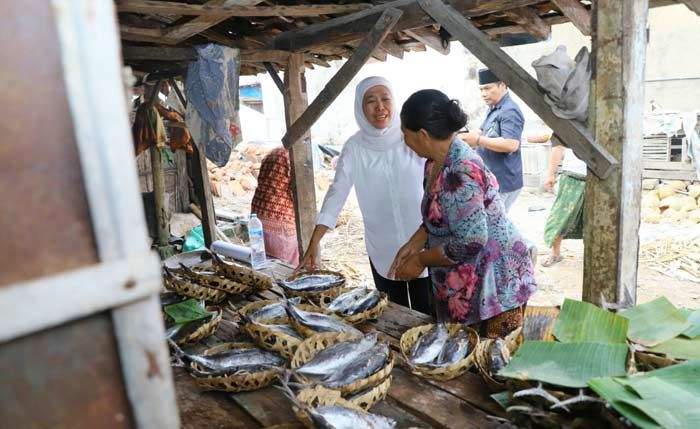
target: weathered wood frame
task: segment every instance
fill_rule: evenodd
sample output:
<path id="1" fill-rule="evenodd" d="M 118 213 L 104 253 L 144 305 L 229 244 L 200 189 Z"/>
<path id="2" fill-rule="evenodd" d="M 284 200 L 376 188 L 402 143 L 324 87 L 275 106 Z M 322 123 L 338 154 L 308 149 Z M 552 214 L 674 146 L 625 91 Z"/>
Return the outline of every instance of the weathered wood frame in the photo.
<path id="1" fill-rule="evenodd" d="M 30 282 L 21 292 L 39 294 L 33 305 L 41 305 L 54 316 L 50 324 L 78 317 L 90 309 L 110 308 L 127 392 L 136 423 L 141 428 L 178 428 L 179 422 L 168 352 L 164 342 L 164 331 L 157 292 L 160 287 L 159 264 L 149 249 L 128 122 L 121 70 L 114 6 L 112 2 L 91 2 L 87 0 L 52 0 L 60 42 L 66 87 L 73 121 L 100 264 L 72 274 Z M 18 292 L 16 288 L 0 289 L 0 301 L 7 302 Z M 86 294 L 77 309 L 72 307 L 76 302 L 71 288 L 81 288 Z M 15 325 L 12 331 L 4 331 L 4 337 L 10 337 L 28 333 L 26 328 Z M 51 294 L 41 294 L 42 290 L 53 286 Z M 30 329 L 41 329 L 41 324 L 36 322 Z M 81 280 L 78 286 L 66 280 Z M 56 316 L 64 310 L 67 314 Z"/>

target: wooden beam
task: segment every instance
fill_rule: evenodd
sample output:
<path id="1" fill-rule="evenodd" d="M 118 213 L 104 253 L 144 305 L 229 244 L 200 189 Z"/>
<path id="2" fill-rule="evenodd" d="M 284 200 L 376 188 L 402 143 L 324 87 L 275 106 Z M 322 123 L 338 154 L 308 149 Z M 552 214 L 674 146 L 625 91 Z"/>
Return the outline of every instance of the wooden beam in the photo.
<path id="1" fill-rule="evenodd" d="M 393 40 L 388 40 L 388 39 L 379 44 L 379 49 L 386 51 L 390 55 L 394 57 L 402 60 L 405 52 L 403 48 Z"/>
<path id="2" fill-rule="evenodd" d="M 274 67 L 270 62 L 263 62 L 263 64 L 268 73 L 275 84 L 284 97 L 285 90 L 283 81 L 280 79 L 276 69 Z"/>
<path id="3" fill-rule="evenodd" d="M 565 16 L 578 28 L 580 32 L 586 36 L 591 36 L 591 12 L 583 6 L 578 0 L 552 0 L 552 2 L 562 13 Z"/>
<path id="4" fill-rule="evenodd" d="M 156 219 L 156 232 L 157 230 L 156 242 L 159 247 L 168 245 L 170 234 L 165 199 L 166 195 L 165 190 L 165 180 L 164 175 L 161 149 L 155 145 L 150 147 L 151 172 L 153 183 L 154 208 Z M 149 107 L 153 107 L 158 101 L 159 94 L 164 82 L 164 79 L 159 79 L 154 87 L 153 87 L 147 103 Z"/>
<path id="5" fill-rule="evenodd" d="M 699 16 L 700 16 L 700 0 L 679 0 L 684 4 L 685 4 L 688 8 Z"/>
<path id="6" fill-rule="evenodd" d="M 282 140 L 285 147 L 289 147 L 296 143 L 302 136 L 306 134 L 315 122 L 337 97 L 367 61 L 372 53 L 381 43 L 402 15 L 401 10 L 391 8 L 384 11 L 374 27 L 348 60 L 330 80 L 312 103 L 294 123 L 288 129 Z"/>
<path id="7" fill-rule="evenodd" d="M 150 28 L 136 27 L 128 25 L 120 25 L 119 29 L 121 39 L 131 41 L 154 42 L 159 42 L 163 37 L 163 33 L 161 29 L 155 28 Z"/>
<path id="8" fill-rule="evenodd" d="M 428 28 L 418 28 L 404 31 L 407 35 L 442 54 L 445 55 L 449 54 L 450 50 L 449 42 L 444 46 L 443 46 L 441 38 L 435 33 Z"/>
<path id="9" fill-rule="evenodd" d="M 197 60 L 197 54 L 194 48 L 186 47 L 156 46 L 135 46 L 122 44 L 122 54 L 125 61 L 138 61 L 142 60 L 165 61 L 193 61 Z"/>
<path id="10" fill-rule="evenodd" d="M 169 29 L 165 31 L 163 42 L 169 44 L 177 44 L 229 18 L 227 15 L 219 16 L 200 16 L 190 21 Z M 216 7 L 225 5 L 230 3 L 230 0 L 210 0 L 204 5 Z M 244 1 L 250 6 L 260 3 L 262 0 L 235 0 L 239 4 Z"/>
<path id="11" fill-rule="evenodd" d="M 367 9 L 372 7 L 372 3 L 334 4 L 316 4 L 285 6 L 264 6 L 222 5 L 218 6 L 207 4 L 201 5 L 167 1 L 137 0 L 118 0 L 117 5 L 117 12 L 130 12 L 144 14 L 173 15 L 186 15 L 231 18 L 229 17 L 274 17 L 278 16 L 295 17 L 317 16 L 327 14 L 345 14 Z M 249 4 L 253 2 L 244 2 Z"/>
<path id="12" fill-rule="evenodd" d="M 394 26 L 394 32 L 423 27 L 433 24 L 433 20 L 427 16 L 414 0 L 396 0 L 372 8 L 319 23 L 313 24 L 297 30 L 287 31 L 277 36 L 270 45 L 270 48 L 294 51 L 304 51 L 313 46 L 328 44 L 335 44 L 363 38 L 372 28 L 383 11 L 389 8 L 396 8 L 403 11 L 402 19 Z M 451 0 L 451 5 L 460 13 L 469 17 L 475 17 L 515 8 L 533 5 L 542 2 L 537 0 Z"/>
<path id="13" fill-rule="evenodd" d="M 545 40 L 551 35 L 551 26 L 542 20 L 538 14 L 534 9 L 527 7 L 526 7 L 509 10 L 506 14 L 509 18 L 520 25 L 526 32 L 531 34 L 540 40 Z"/>
<path id="14" fill-rule="evenodd" d="M 205 154 L 201 151 L 199 146 L 194 142 L 194 147 L 193 160 L 192 164 L 193 168 L 192 172 L 194 185 L 195 195 L 197 198 L 202 215 L 201 219 L 206 248 L 209 249 L 216 236 L 216 223 L 213 202 L 209 180 Z"/>
<path id="15" fill-rule="evenodd" d="M 308 246 L 315 225 L 316 205 L 312 150 L 310 138 L 306 135 L 290 147 L 290 153 L 292 181 L 292 191 L 293 195 L 300 258 Z M 304 73 L 304 59 L 303 54 L 292 53 L 284 76 L 285 86 L 285 91 L 284 95 L 286 124 L 288 128 L 300 117 L 307 107 L 307 97 Z"/>
<path id="16" fill-rule="evenodd" d="M 593 126 L 597 142 L 620 161 L 620 167 L 605 179 L 588 175 L 586 188 L 584 221 L 584 265 L 583 300 L 600 305 L 605 302 L 624 308 L 635 305 L 638 264 L 641 184 L 642 174 L 642 154 L 639 147 L 643 137 L 640 125 L 643 120 L 644 90 L 644 69 L 646 53 L 646 30 L 648 7 L 648 0 L 621 1 L 617 0 L 599 0 L 594 3 L 592 40 L 594 80 L 591 93 L 592 115 L 589 121 Z"/>
<path id="17" fill-rule="evenodd" d="M 617 162 L 609 152 L 594 141 L 590 132 L 586 127 L 576 122 L 560 118 L 553 113 L 551 107 L 546 103 L 536 80 L 468 20 L 463 17 L 452 8 L 436 0 L 418 0 L 421 7 L 450 33 L 455 39 L 460 41 L 466 48 L 488 67 L 518 95 L 565 142 L 569 145 L 580 159 L 584 160 L 592 171 L 600 177 L 607 177 L 616 166 Z"/>

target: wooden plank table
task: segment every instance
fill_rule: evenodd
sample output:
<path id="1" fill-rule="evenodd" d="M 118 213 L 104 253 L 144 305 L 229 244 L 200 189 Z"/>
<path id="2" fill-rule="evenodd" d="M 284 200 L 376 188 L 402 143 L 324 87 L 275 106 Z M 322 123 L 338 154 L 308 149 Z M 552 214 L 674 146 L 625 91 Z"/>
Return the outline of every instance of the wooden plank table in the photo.
<path id="1" fill-rule="evenodd" d="M 393 380 L 386 399 L 375 405 L 370 411 L 396 419 L 399 428 L 477 429 L 498 428 L 502 422 L 489 416 L 504 417 L 502 409 L 489 397 L 490 393 L 487 387 L 477 374 L 469 373 L 447 382 L 440 382 L 424 379 L 411 374 L 402 358 L 398 345 L 401 334 L 411 327 L 433 322 L 433 318 L 390 302 L 380 319 L 357 326 L 364 332 L 377 332 L 381 338 L 390 344 L 397 359 L 397 364 L 392 372 Z M 174 368 L 175 384 L 183 428 L 258 429 L 282 425 L 280 429 L 301 428 L 291 408 L 291 403 L 279 389 L 271 386 L 251 392 L 231 394 L 223 392 L 204 392 L 199 389 L 192 378 L 182 368 Z M 214 336 L 208 338 L 195 348 L 201 349 L 223 342 L 236 341 L 242 338 L 235 325 L 229 322 L 222 322 Z M 278 288 L 257 295 L 230 302 L 237 308 L 251 301 L 282 297 Z M 291 272 L 291 268 L 275 261 L 270 269 L 275 278 L 284 278 Z M 234 314 L 224 311 L 224 320 L 232 320 Z"/>

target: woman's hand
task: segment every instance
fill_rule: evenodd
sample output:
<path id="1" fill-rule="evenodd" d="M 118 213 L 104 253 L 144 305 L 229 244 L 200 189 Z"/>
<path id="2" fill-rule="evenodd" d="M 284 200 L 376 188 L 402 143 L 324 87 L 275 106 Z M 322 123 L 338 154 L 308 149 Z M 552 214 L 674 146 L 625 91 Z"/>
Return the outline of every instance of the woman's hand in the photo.
<path id="1" fill-rule="evenodd" d="M 388 276 L 390 279 L 395 278 L 396 270 L 407 258 L 417 253 L 424 248 L 427 238 L 427 234 L 424 227 L 420 226 L 416 232 L 412 236 L 407 243 L 402 246 L 397 253 L 393 262 L 389 269 Z"/>
<path id="2" fill-rule="evenodd" d="M 405 258 L 403 262 L 396 270 L 395 279 L 401 281 L 409 281 L 415 279 L 425 270 L 426 266 L 421 263 L 419 255 L 419 252 L 416 252 Z"/>
<path id="3" fill-rule="evenodd" d="M 295 274 L 301 271 L 308 271 L 315 270 L 319 269 L 320 253 L 320 247 L 318 243 L 314 243 L 312 242 L 304 253 L 303 257 L 300 263 L 294 271 Z"/>
<path id="4" fill-rule="evenodd" d="M 544 188 L 547 192 L 551 192 L 553 191 L 553 187 L 555 183 L 556 180 L 554 176 L 550 175 L 547 178 L 544 183 Z"/>

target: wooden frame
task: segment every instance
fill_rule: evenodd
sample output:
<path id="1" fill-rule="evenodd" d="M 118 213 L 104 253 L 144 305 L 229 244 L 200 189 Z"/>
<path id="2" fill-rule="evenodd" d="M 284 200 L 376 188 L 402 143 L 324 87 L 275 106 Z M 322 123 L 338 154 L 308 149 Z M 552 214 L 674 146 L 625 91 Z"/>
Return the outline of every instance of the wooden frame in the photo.
<path id="1" fill-rule="evenodd" d="M 92 2 L 88 0 L 52 0 L 62 53 L 65 82 L 72 116 L 97 247 L 101 264 L 112 264 L 87 273 L 102 273 L 110 267 L 130 267 L 132 277 L 121 285 L 125 290 L 138 289 L 148 294 L 140 300 L 124 305 L 124 295 L 117 293 L 111 296 L 112 318 L 121 359 L 124 381 L 136 424 L 142 428 L 179 428 L 179 422 L 168 352 L 163 339 L 165 334 L 156 288 L 161 283 L 152 276 L 161 269 L 155 258 L 144 258 L 149 251 L 146 231 L 126 108 L 124 89 L 119 83 L 123 80 L 113 2 Z M 108 281 L 108 277 L 93 277 L 94 287 Z M 53 302 L 60 305 L 53 294 L 43 296 L 48 306 Z M 134 259 L 143 264 L 140 269 Z M 93 96 L 98 93 L 102 95 L 99 99 Z"/>

